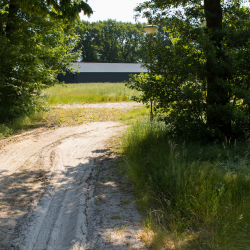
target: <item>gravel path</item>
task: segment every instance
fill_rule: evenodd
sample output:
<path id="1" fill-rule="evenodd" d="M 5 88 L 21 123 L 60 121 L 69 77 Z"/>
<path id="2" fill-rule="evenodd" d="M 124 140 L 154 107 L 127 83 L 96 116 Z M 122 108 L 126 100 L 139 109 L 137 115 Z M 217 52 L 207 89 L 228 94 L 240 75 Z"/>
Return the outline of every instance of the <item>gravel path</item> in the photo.
<path id="1" fill-rule="evenodd" d="M 0 245 L 0 249 L 39 250 L 53 250 L 122 249 L 146 249 L 144 245 L 140 240 L 143 230 L 140 224 L 141 216 L 137 211 L 131 193 L 131 188 L 125 179 L 117 174 L 116 162 L 118 157 L 110 151 L 108 141 L 123 131 L 125 127 L 115 122 L 96 122 L 75 127 L 65 127 L 42 131 L 34 131 L 3 142 L 0 151 Z"/>

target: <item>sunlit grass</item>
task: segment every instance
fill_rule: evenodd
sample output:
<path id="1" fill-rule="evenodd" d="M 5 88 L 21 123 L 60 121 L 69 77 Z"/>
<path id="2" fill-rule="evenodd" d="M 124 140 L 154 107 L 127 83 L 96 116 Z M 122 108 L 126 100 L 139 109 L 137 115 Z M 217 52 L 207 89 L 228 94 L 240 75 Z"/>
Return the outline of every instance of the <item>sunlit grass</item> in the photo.
<path id="1" fill-rule="evenodd" d="M 163 123 L 141 121 L 130 127 L 123 141 L 123 154 L 125 158 L 124 164 L 131 182 L 136 186 L 137 194 L 137 206 L 148 216 L 144 224 L 155 232 L 151 242 L 151 249 L 219 249 L 223 250 L 250 249 L 250 239 L 249 235 L 250 229 L 250 168 L 249 143 L 234 143 L 229 145 L 229 141 L 219 145 L 205 145 L 169 140 L 166 127 Z"/>
<path id="2" fill-rule="evenodd" d="M 123 115 L 128 111 L 126 110 L 119 109 L 111 108 L 113 109 L 101 108 L 71 108 L 67 109 L 61 108 L 52 108 L 50 112 L 46 115 L 45 120 L 46 124 L 48 127 L 55 126 L 76 126 L 84 123 L 93 122 L 100 121 L 98 122 L 111 121 L 116 121 Z"/>
<path id="3" fill-rule="evenodd" d="M 125 122 L 127 124 L 133 124 L 135 121 L 140 120 L 145 118 L 146 119 L 148 118 L 149 120 L 150 109 L 145 106 L 140 106 L 142 107 L 134 108 L 128 111 L 121 116 L 119 117 L 119 121 Z"/>
<path id="4" fill-rule="evenodd" d="M 3 137 L 9 136 L 34 129 L 35 128 L 49 128 L 61 126 L 76 126 L 85 123 L 99 121 L 99 122 L 108 121 L 120 121 L 126 124 L 130 124 L 145 117 L 145 115 L 148 116 L 148 109 L 144 107 L 141 107 L 129 110 L 128 109 L 112 108 L 66 108 L 51 107 L 49 112 L 38 112 L 34 113 L 15 119 L 8 123 L 0 125 L 0 138 Z"/>
<path id="5" fill-rule="evenodd" d="M 136 94 L 137 92 L 129 89 L 122 83 L 85 83 L 83 84 L 69 84 L 65 85 L 59 84 L 52 87 L 44 91 L 41 95 L 45 95 L 45 101 L 51 107 L 49 112 L 35 112 L 22 117 L 17 118 L 4 124 L 0 124 L 0 138 L 36 128 L 59 126 L 75 126 L 86 122 L 103 121 L 121 121 L 131 123 L 136 120 L 141 119 L 149 111 L 143 107 L 136 108 L 135 110 L 120 109 L 100 108 L 93 109 L 89 108 L 73 108 L 67 109 L 57 108 L 53 108 L 54 105 L 59 104 L 79 104 L 105 102 L 113 102 L 130 101 L 129 97 Z"/>
<path id="6" fill-rule="evenodd" d="M 86 103 L 109 102 L 113 102 L 130 101 L 129 97 L 138 93 L 137 91 L 128 88 L 122 83 L 81 83 L 77 84 L 69 84 L 61 85 L 63 84 L 58 84 L 44 91 L 43 94 L 45 94 L 47 98 L 46 98 L 49 105 L 57 104 L 61 104 Z"/>
<path id="7" fill-rule="evenodd" d="M 61 126 L 76 126 L 85 123 L 99 121 L 99 122 L 106 121 L 117 121 L 121 116 L 125 115 L 128 110 L 117 109 L 113 108 L 112 109 L 102 108 L 71 108 L 67 109 L 61 108 L 51 108 L 49 112 L 41 112 L 28 115 L 14 120 L 8 123 L 0 125 L 0 138 L 13 135 L 22 132 L 31 130 L 35 128 L 49 128 Z"/>

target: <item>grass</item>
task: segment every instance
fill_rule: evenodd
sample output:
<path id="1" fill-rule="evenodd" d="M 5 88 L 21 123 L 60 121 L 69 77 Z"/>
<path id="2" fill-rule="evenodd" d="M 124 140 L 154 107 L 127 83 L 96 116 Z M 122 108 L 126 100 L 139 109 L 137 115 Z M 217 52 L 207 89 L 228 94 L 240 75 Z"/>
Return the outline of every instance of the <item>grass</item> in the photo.
<path id="1" fill-rule="evenodd" d="M 36 112 L 15 119 L 10 122 L 4 124 L 0 124 L 0 138 L 9 136 L 36 128 L 48 128 L 60 126 L 76 126 L 86 122 L 103 121 L 120 121 L 129 124 L 133 123 L 135 120 L 140 119 L 146 115 L 148 115 L 148 109 L 141 107 L 130 110 L 95 108 L 82 108 L 66 109 L 54 107 L 57 104 L 69 103 L 70 104 L 75 103 L 98 102 L 111 101 L 115 102 L 122 101 L 130 101 L 129 96 L 136 94 L 136 92 L 129 89 L 122 83 L 88 83 L 84 84 L 73 84 L 63 85 L 59 84 L 43 92 L 47 100 L 47 102 L 51 107 L 49 112 Z"/>
<path id="2" fill-rule="evenodd" d="M 136 188 L 138 206 L 146 215 L 145 225 L 155 233 L 151 241 L 150 249 L 220 249 L 227 250 L 240 249 L 250 249 L 250 171 L 249 143 L 232 143 L 226 142 L 221 145 L 211 145 L 189 144 L 182 141 L 172 141 L 168 139 L 165 125 L 161 123 L 152 123 L 140 121 L 129 128 L 127 133 L 123 140 L 123 148 L 124 162 L 129 178 Z"/>
<path id="3" fill-rule="evenodd" d="M 49 105 L 60 104 L 86 103 L 109 102 L 115 102 L 130 101 L 129 96 L 135 95 L 139 92 L 130 89 L 125 86 L 124 83 L 82 83 L 80 84 L 69 84 L 61 85 L 63 84 L 58 84 L 48 89 L 43 92 Z"/>
<path id="4" fill-rule="evenodd" d="M 76 103 L 114 101 L 127 101 L 127 95 L 134 94 L 122 84 L 102 84 L 71 84 L 66 87 L 58 85 L 44 92 L 47 96 L 47 102 L 52 105 L 49 113 L 39 112 L 15 119 L 7 124 L 0 124 L 0 138 L 6 136 L 36 128 L 64 126 L 75 126 L 86 122 L 103 121 L 120 121 L 131 125 L 123 139 L 122 149 L 121 153 L 124 157 L 124 166 L 132 184 L 136 187 L 137 202 L 138 206 L 146 215 L 145 224 L 149 231 L 153 230 L 154 234 L 145 237 L 145 243 L 153 250 L 174 249 L 214 249 L 223 250 L 250 249 L 250 169 L 249 142 L 239 143 L 226 141 L 220 145 L 210 145 L 190 144 L 186 142 L 169 140 L 166 127 L 163 123 L 150 123 L 143 120 L 146 115 L 148 120 L 149 110 L 144 107 L 135 108 L 131 110 L 111 109 L 87 109 L 81 108 L 65 109 L 52 106 L 60 103 Z M 130 203 L 127 199 L 123 203 Z"/>
<path id="5" fill-rule="evenodd" d="M 132 109 L 126 112 L 122 115 L 120 116 L 118 120 L 125 123 L 129 125 L 133 124 L 135 121 L 140 120 L 144 118 L 149 117 L 150 113 L 150 111 L 147 107 L 143 106 L 141 107 Z"/>
<path id="6" fill-rule="evenodd" d="M 0 124 L 0 139 L 3 137 L 11 136 L 11 135 L 25 131 L 33 129 L 40 127 L 42 127 L 44 124 L 45 117 L 46 117 L 44 112 L 35 112 L 28 115 L 21 117 L 13 119 L 12 121 L 5 124 Z"/>
<path id="7" fill-rule="evenodd" d="M 127 110 L 116 109 L 94 108 L 78 108 L 70 109 L 58 108 L 52 107 L 49 112 L 38 112 L 30 114 L 26 116 L 15 119 L 8 123 L 0 125 L 0 137 L 6 137 L 26 131 L 28 131 L 37 128 L 49 128 L 63 126 L 76 126 L 85 123 L 99 121 L 99 122 L 106 121 L 114 121 L 118 120 L 128 112 Z"/>
<path id="8" fill-rule="evenodd" d="M 51 107 L 49 112 L 38 112 L 30 114 L 26 116 L 15 119 L 8 123 L 0 125 L 0 137 L 6 137 L 26 131 L 28 131 L 37 128 L 49 128 L 63 126 L 76 126 L 85 123 L 99 121 L 99 122 L 110 121 L 120 121 L 126 124 L 130 124 L 137 120 L 147 116 L 149 111 L 145 107 L 141 107 L 130 110 L 114 108 L 110 109 L 104 108 L 73 108 L 68 109 L 53 107 Z"/>

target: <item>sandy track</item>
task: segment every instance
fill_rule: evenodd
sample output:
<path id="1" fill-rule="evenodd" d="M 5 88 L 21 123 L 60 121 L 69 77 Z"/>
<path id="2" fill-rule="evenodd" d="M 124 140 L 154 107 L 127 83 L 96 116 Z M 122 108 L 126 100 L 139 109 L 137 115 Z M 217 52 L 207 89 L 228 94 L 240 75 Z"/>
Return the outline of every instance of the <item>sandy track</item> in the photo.
<path id="1" fill-rule="evenodd" d="M 52 130 L 38 131 L 19 136 L 14 140 L 4 142 L 0 152 L 0 188 L 1 210 L 0 219 L 1 224 L 0 231 L 1 249 L 40 250 L 72 250 L 95 249 L 144 249 L 143 245 L 139 239 L 142 230 L 139 223 L 141 217 L 136 210 L 133 198 L 129 193 L 129 187 L 123 179 L 117 176 L 115 164 L 116 159 L 107 146 L 107 141 L 122 131 L 123 127 L 119 123 L 113 122 L 96 122 L 90 124 L 86 124 L 76 127 L 65 127 Z"/>

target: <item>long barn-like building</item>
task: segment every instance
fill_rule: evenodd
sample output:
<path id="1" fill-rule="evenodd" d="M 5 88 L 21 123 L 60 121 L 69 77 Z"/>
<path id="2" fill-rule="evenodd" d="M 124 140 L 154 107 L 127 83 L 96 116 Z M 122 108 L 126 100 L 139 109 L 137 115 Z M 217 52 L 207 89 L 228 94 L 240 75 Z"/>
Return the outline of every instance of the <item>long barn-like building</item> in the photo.
<path id="1" fill-rule="evenodd" d="M 74 72 L 79 72 L 77 73 L 72 73 L 66 72 L 66 75 L 60 74 L 58 76 L 59 81 L 67 83 L 76 83 L 99 82 L 120 82 L 129 81 L 129 74 L 137 74 L 144 73 L 148 72 L 147 69 L 142 67 L 140 63 L 90 63 L 85 62 L 81 63 L 73 63 L 73 68 L 75 68 Z"/>

